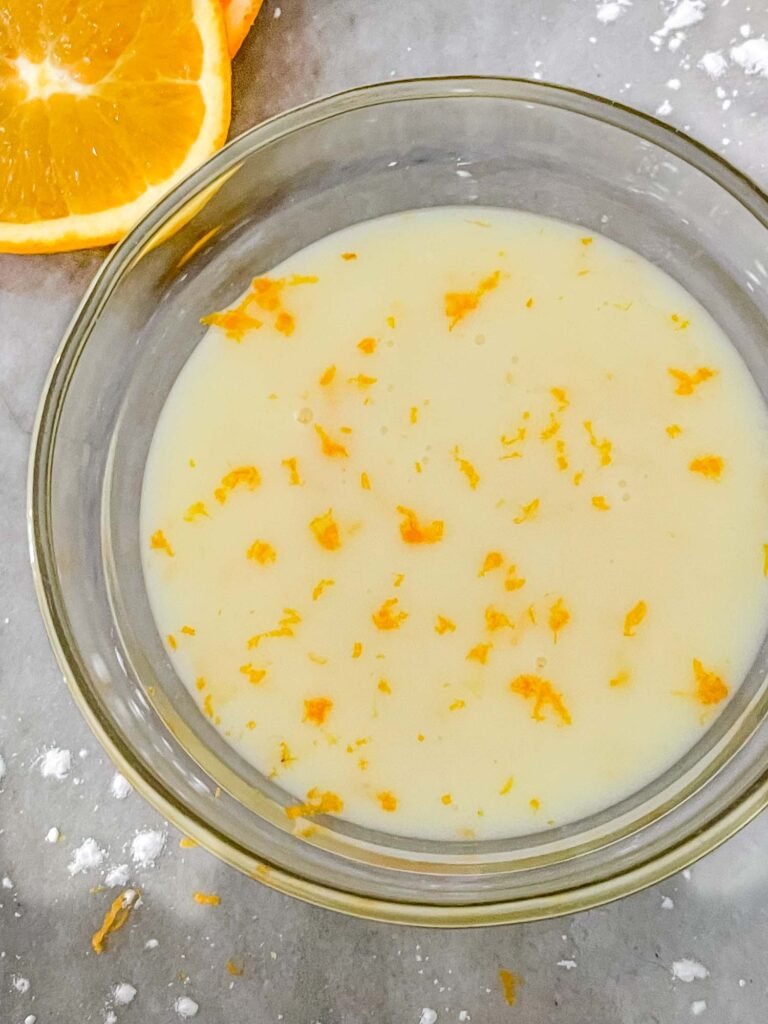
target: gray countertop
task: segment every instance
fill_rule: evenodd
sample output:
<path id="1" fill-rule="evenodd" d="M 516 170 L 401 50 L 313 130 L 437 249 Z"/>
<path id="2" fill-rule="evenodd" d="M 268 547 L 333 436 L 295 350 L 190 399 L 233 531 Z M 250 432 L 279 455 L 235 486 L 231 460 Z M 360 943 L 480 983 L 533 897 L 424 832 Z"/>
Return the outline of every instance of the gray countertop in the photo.
<path id="1" fill-rule="evenodd" d="M 200 849 L 179 848 L 179 835 L 133 792 L 119 800 L 110 790 L 114 771 L 79 715 L 55 665 L 37 608 L 28 563 L 25 524 L 25 473 L 31 427 L 47 368 L 74 307 L 104 256 L 102 250 L 51 257 L 0 257 L 0 749 L 6 772 L 0 780 L 0 1024 L 83 1024 L 87 1022 L 178 1022 L 173 1002 L 184 994 L 200 1005 L 196 1020 L 209 1024 L 284 1022 L 295 1024 L 419 1024 L 424 1007 L 436 1011 L 438 1023 L 518 1020 L 531 1024 L 667 1024 L 698 1016 L 714 1024 L 768 1021 L 768 818 L 767 814 L 686 873 L 611 906 L 559 920 L 476 931 L 426 931 L 351 920 L 285 898 L 231 870 Z M 474 0 L 282 0 L 269 0 L 234 64 L 233 135 L 273 113 L 325 93 L 376 80 L 442 73 L 480 73 L 536 77 L 593 91 L 659 115 L 731 159 L 765 188 L 768 184 L 768 42 L 768 7 L 737 0 L 633 0 Z M 142 903 L 102 957 L 90 952 L 90 938 L 117 890 L 98 889 L 110 867 L 129 863 L 129 880 L 142 890 Z M 139 829 L 164 833 L 165 846 L 153 867 L 133 865 L 127 847 Z M 105 854 L 101 865 L 72 875 L 67 867 L 87 837 Z M 497 978 L 502 967 L 524 978 L 515 1007 L 506 1005 Z M 709 975 L 689 982 L 674 975 L 673 964 L 686 958 L 704 966 Z M 43 754 L 52 749 L 71 752 L 71 766 L 63 778 L 43 774 L 57 758 Z M 199 906 L 191 897 L 196 889 L 221 895 L 220 906 Z M 130 1004 L 115 1004 L 114 986 L 127 983 L 137 990 Z M 241 976 L 227 973 L 228 960 L 243 968 Z M 714 53 L 720 52 L 727 63 L 720 76 Z"/>

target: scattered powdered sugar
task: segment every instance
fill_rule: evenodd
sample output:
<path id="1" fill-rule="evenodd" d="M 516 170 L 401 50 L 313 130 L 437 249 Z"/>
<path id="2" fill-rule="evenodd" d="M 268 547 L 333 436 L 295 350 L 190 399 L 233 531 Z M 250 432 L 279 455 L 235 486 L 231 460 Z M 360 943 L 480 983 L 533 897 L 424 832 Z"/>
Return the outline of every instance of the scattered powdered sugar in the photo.
<path id="1" fill-rule="evenodd" d="M 557 966 L 562 967 L 568 971 L 577 967 L 577 962 L 572 959 L 562 959 L 557 962 Z"/>
<path id="2" fill-rule="evenodd" d="M 105 875 L 104 884 L 109 887 L 122 887 L 126 885 L 129 879 L 129 865 L 125 863 L 120 865 L 112 866 Z"/>
<path id="3" fill-rule="evenodd" d="M 728 64 L 727 59 L 723 56 L 722 51 L 709 51 L 704 54 L 698 62 L 697 66 L 702 69 L 713 79 L 720 78 L 727 68 Z"/>
<path id="4" fill-rule="evenodd" d="M 670 910 L 674 908 L 674 902 L 672 898 L 666 895 L 662 897 L 661 906 L 663 909 Z"/>
<path id="5" fill-rule="evenodd" d="M 463 1023 L 471 1020 L 470 1014 L 465 1010 L 460 1010 L 458 1016 L 458 1021 Z"/>
<path id="6" fill-rule="evenodd" d="M 70 875 L 73 875 L 100 867 L 103 862 L 106 855 L 105 851 L 99 847 L 94 838 L 86 838 L 82 844 L 73 851 L 73 855 L 68 868 Z"/>
<path id="7" fill-rule="evenodd" d="M 750 39 L 739 45 L 732 47 L 730 51 L 730 57 L 736 63 L 749 75 L 758 74 L 768 79 L 768 39 L 761 37 Z"/>
<path id="8" fill-rule="evenodd" d="M 657 107 L 655 112 L 657 116 L 665 116 L 669 115 L 672 111 L 672 106 L 669 100 L 665 98 L 659 106 Z"/>
<path id="9" fill-rule="evenodd" d="M 146 829 L 138 833 L 131 842 L 131 856 L 134 863 L 141 867 L 152 867 L 164 848 L 166 840 L 166 834 L 159 830 Z"/>
<path id="10" fill-rule="evenodd" d="M 144 950 L 151 950 L 157 948 L 159 945 L 159 940 L 153 938 L 146 941 L 144 945 Z"/>
<path id="11" fill-rule="evenodd" d="M 12 984 L 15 991 L 22 994 L 28 993 L 30 989 L 30 980 L 19 975 L 13 975 L 12 980 Z"/>
<path id="12" fill-rule="evenodd" d="M 672 962 L 672 974 L 675 979 L 683 982 L 688 983 L 708 977 L 710 973 L 708 969 L 701 963 L 692 959 L 686 958 Z"/>
<path id="13" fill-rule="evenodd" d="M 128 781 L 119 773 L 115 773 L 112 778 L 110 785 L 110 792 L 115 799 L 122 800 L 126 798 L 132 791 L 132 787 Z"/>
<path id="14" fill-rule="evenodd" d="M 117 1017 L 115 1013 L 110 1010 L 105 1015 L 104 1024 L 117 1024 Z"/>
<path id="15" fill-rule="evenodd" d="M 597 4 L 596 11 L 596 17 L 601 23 L 606 24 L 613 22 L 619 18 L 631 4 L 631 0 L 602 0 Z"/>
<path id="16" fill-rule="evenodd" d="M 40 761 L 40 769 L 41 773 L 44 778 L 53 778 L 57 780 L 63 780 L 69 773 L 71 769 L 72 759 L 70 751 L 66 749 L 54 748 L 47 749 L 43 754 Z"/>
<path id="17" fill-rule="evenodd" d="M 45 838 L 45 842 L 53 844 L 57 843 L 60 838 L 61 833 L 59 829 L 54 826 L 49 829 L 46 834 Z"/>
<path id="18" fill-rule="evenodd" d="M 668 14 L 663 25 L 650 37 L 653 44 L 658 47 L 669 34 L 689 27 L 704 19 L 706 8 L 706 0 L 673 0 L 672 5 L 667 5 Z"/>
<path id="19" fill-rule="evenodd" d="M 687 869 L 683 869 L 682 874 L 683 878 L 688 881 L 692 879 L 692 873 L 690 869 L 686 868 Z"/>
<path id="20" fill-rule="evenodd" d="M 0 781 L 1 783 L 6 774 L 6 763 L 2 755 L 0 755 Z"/>
<path id="21" fill-rule="evenodd" d="M 182 1018 L 190 1018 L 195 1016 L 198 1012 L 199 1006 L 194 1000 L 186 996 L 181 996 L 176 999 L 174 1005 L 175 1012 Z"/>
<path id="22" fill-rule="evenodd" d="M 7 875 L 2 878 L 0 882 L 3 889 L 13 889 L 13 883 L 11 879 Z"/>
<path id="23" fill-rule="evenodd" d="M 697 1000 L 692 1002 L 690 1008 L 692 1015 L 697 1016 L 701 1015 L 705 1011 L 707 1007 L 706 1000 Z"/>
<path id="24" fill-rule="evenodd" d="M 128 982 L 123 982 L 115 985 L 113 989 L 113 997 L 115 1005 L 127 1005 L 132 1002 L 137 992 L 136 988 Z"/>
<path id="25" fill-rule="evenodd" d="M 34 1014 L 29 1014 L 24 1019 L 24 1024 L 36 1024 L 37 1019 Z"/>
<path id="26" fill-rule="evenodd" d="M 419 1024 L 434 1024 L 437 1020 L 437 1013 L 434 1009 L 428 1008 L 422 1008 Z"/>
<path id="27" fill-rule="evenodd" d="M 668 89 L 675 91 L 679 90 L 681 87 L 681 83 L 680 79 L 676 78 L 672 78 L 667 81 L 666 85 Z"/>

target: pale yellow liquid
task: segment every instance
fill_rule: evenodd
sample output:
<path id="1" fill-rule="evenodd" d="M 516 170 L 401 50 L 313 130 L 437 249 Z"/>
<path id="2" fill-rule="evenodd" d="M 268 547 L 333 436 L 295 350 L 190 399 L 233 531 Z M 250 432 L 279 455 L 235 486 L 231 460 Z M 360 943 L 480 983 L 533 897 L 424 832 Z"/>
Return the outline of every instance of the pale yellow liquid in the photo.
<path id="1" fill-rule="evenodd" d="M 733 694 L 748 670 L 764 632 L 768 602 L 762 547 L 768 538 L 768 436 L 765 407 L 739 355 L 702 307 L 677 284 L 630 250 L 566 224 L 508 211 L 457 208 L 414 212 L 351 227 L 296 254 L 269 275 L 282 280 L 278 310 L 247 307 L 262 324 L 236 340 L 212 326 L 179 376 L 160 419 L 148 461 L 142 500 L 144 568 L 154 614 L 178 672 L 203 710 L 237 751 L 301 802 L 332 792 L 349 820 L 396 833 L 442 838 L 515 834 L 567 822 L 605 807 L 649 783 L 689 749 L 728 702 L 716 684 L 714 704 L 700 700 L 693 659 Z M 422 524 L 445 523 L 441 539 L 416 545 L 402 540 L 398 505 L 414 510 Z M 341 547 L 323 548 L 308 524 L 332 508 Z M 561 701 L 536 707 L 519 677 L 545 679 Z M 445 294 L 470 292 L 487 283 L 451 330 Z M 236 467 L 257 467 L 261 479 L 225 490 L 223 504 L 213 493 Z M 391 611 L 408 613 L 397 629 L 381 630 L 372 619 L 384 602 L 398 598 Z M 682 394 L 670 368 L 694 374 L 700 367 L 714 372 Z M 692 461 L 713 455 L 724 460 L 719 478 L 690 469 Z M 272 546 L 276 560 L 263 564 L 246 554 L 257 539 Z M 306 700 L 331 700 L 322 724 L 307 716 Z M 571 618 L 557 631 L 549 627 L 550 610 L 559 600 Z M 642 600 L 646 617 L 625 635 L 625 616 Z M 348 455 L 324 455 L 316 424 Z M 504 613 L 511 625 L 489 631 L 486 610 Z M 289 336 L 274 327 L 280 309 L 296 322 Z M 499 552 L 504 564 L 479 575 L 489 552 Z M 480 643 L 490 643 L 485 664 L 466 657 Z M 158 529 L 174 553 L 149 544 Z M 448 618 L 456 630 L 437 633 L 437 615 Z M 372 355 L 357 347 L 368 336 L 377 342 Z M 292 275 L 316 275 L 316 283 L 293 283 Z M 282 462 L 294 457 L 300 484 Z M 199 501 L 208 515 L 184 516 Z M 331 383 L 318 383 L 330 366 L 337 367 Z M 248 648 L 249 637 L 278 631 Z M 335 581 L 313 599 L 319 580 Z"/>

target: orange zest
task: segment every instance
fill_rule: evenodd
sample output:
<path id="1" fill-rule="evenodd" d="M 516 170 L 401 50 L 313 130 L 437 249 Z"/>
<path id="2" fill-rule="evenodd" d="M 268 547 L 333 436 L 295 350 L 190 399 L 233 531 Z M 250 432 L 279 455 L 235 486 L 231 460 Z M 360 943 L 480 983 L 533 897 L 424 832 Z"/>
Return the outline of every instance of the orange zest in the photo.
<path id="1" fill-rule="evenodd" d="M 152 549 L 164 551 L 169 557 L 174 557 L 174 552 L 170 544 L 162 530 L 157 530 L 150 538 L 150 546 Z"/>
<path id="2" fill-rule="evenodd" d="M 591 505 L 597 510 L 602 511 L 606 511 L 610 510 L 610 506 L 603 495 L 596 495 L 591 498 Z"/>
<path id="3" fill-rule="evenodd" d="M 221 505 L 225 504 L 231 492 L 239 486 L 251 491 L 255 490 L 261 482 L 261 476 L 256 466 L 241 466 L 230 471 L 221 478 L 220 485 L 214 492 L 214 496 Z"/>
<path id="4" fill-rule="evenodd" d="M 637 628 L 645 619 L 647 612 L 647 606 L 645 601 L 641 600 L 635 604 L 625 616 L 623 634 L 626 638 L 634 636 Z"/>
<path id="5" fill-rule="evenodd" d="M 371 355 L 375 352 L 377 345 L 377 339 L 370 337 L 366 337 L 357 342 L 357 348 L 364 354 Z"/>
<path id="6" fill-rule="evenodd" d="M 599 440 L 594 433 L 591 420 L 585 420 L 583 425 L 589 437 L 590 445 L 598 452 L 600 467 L 608 466 L 612 461 L 612 442 L 606 438 Z"/>
<path id="7" fill-rule="evenodd" d="M 442 615 L 438 615 L 434 629 L 439 635 L 443 635 L 449 632 L 454 632 L 456 628 L 455 624 L 449 619 Z"/>
<path id="8" fill-rule="evenodd" d="M 708 479 L 718 480 L 722 474 L 724 467 L 724 461 L 720 456 L 710 455 L 694 458 L 689 464 L 690 471 L 700 474 Z"/>
<path id="9" fill-rule="evenodd" d="M 247 313 L 240 305 L 229 310 L 217 311 L 202 317 L 200 321 L 204 325 L 217 327 L 224 331 L 228 338 L 240 344 L 248 331 L 258 329 L 263 326 L 261 321 Z"/>
<path id="10" fill-rule="evenodd" d="M 287 468 L 289 472 L 289 482 L 291 486 L 299 486 L 302 482 L 298 470 L 297 460 L 294 456 L 286 459 L 282 460 L 281 465 Z"/>
<path id="11" fill-rule="evenodd" d="M 526 579 L 517 576 L 517 567 L 511 564 L 508 568 L 504 583 L 505 589 L 511 592 L 521 589 L 526 584 Z"/>
<path id="12" fill-rule="evenodd" d="M 413 510 L 399 505 L 396 511 L 404 518 L 400 525 L 400 533 L 404 542 L 410 544 L 432 544 L 438 542 L 442 539 L 444 531 L 444 522 L 440 520 L 435 520 L 430 523 L 422 525 Z"/>
<path id="13" fill-rule="evenodd" d="M 380 804 L 382 809 L 387 812 L 392 812 L 396 811 L 398 804 L 397 798 L 390 791 L 382 791 L 376 794 L 376 797 Z"/>
<path id="14" fill-rule="evenodd" d="M 540 506 L 540 501 L 537 497 L 527 504 L 522 506 L 521 505 L 520 513 L 512 520 L 516 525 L 534 519 L 538 513 Z"/>
<path id="15" fill-rule="evenodd" d="M 566 607 L 561 596 L 549 609 L 548 622 L 549 627 L 553 634 L 554 641 L 556 644 L 560 632 L 568 623 L 571 617 L 570 613 Z"/>
<path id="16" fill-rule="evenodd" d="M 482 280 L 475 290 L 463 292 L 449 292 L 444 295 L 444 312 L 449 321 L 449 330 L 451 330 L 471 312 L 477 308 L 482 297 L 488 292 L 497 287 L 501 277 L 501 271 L 497 270 Z"/>
<path id="17" fill-rule="evenodd" d="M 319 378 L 318 382 L 320 386 L 327 386 L 332 383 L 336 373 L 336 365 L 331 365 L 325 369 Z"/>
<path id="18" fill-rule="evenodd" d="M 504 559 L 501 553 L 497 551 L 490 551 L 485 557 L 478 575 L 479 577 L 483 577 L 489 572 L 501 567 Z"/>
<path id="19" fill-rule="evenodd" d="M 714 377 L 718 372 L 707 367 L 700 367 L 692 373 L 680 369 L 672 368 L 668 368 L 668 373 L 677 383 L 675 390 L 675 394 L 682 396 L 691 396 L 699 385 Z"/>
<path id="20" fill-rule="evenodd" d="M 484 666 L 487 663 L 488 655 L 493 645 L 488 642 L 481 642 L 472 647 L 466 656 L 465 660 L 472 661 L 476 661 Z"/>
<path id="21" fill-rule="evenodd" d="M 569 725 L 573 721 L 562 699 L 562 695 L 554 689 L 550 682 L 537 675 L 524 674 L 517 677 L 509 684 L 512 692 L 526 699 L 533 699 L 532 718 L 538 721 L 545 721 L 543 710 L 548 706 L 558 716 L 563 724 Z"/>
<path id="22" fill-rule="evenodd" d="M 486 608 L 484 614 L 486 629 L 490 632 L 494 632 L 506 628 L 514 629 L 514 624 L 504 612 L 500 611 L 491 605 Z"/>
<path id="23" fill-rule="evenodd" d="M 624 670 L 618 672 L 616 676 L 612 677 L 609 682 L 610 687 L 619 687 L 624 685 L 629 681 L 630 675 L 628 671 Z"/>
<path id="24" fill-rule="evenodd" d="M 120 929 L 125 925 L 132 911 L 140 897 L 140 891 L 136 889 L 127 889 L 114 900 L 105 915 L 101 927 L 92 935 L 91 944 L 93 950 L 97 955 L 104 952 L 107 937 Z"/>
<path id="25" fill-rule="evenodd" d="M 247 550 L 246 555 L 248 559 L 258 562 L 262 566 L 275 562 L 277 558 L 277 554 L 273 546 L 265 541 L 258 539 L 251 544 Z"/>
<path id="26" fill-rule="evenodd" d="M 729 689 L 723 680 L 716 674 L 707 670 L 698 659 L 693 659 L 693 668 L 695 680 L 695 697 L 703 705 L 712 705 L 720 702 L 728 696 Z"/>
<path id="27" fill-rule="evenodd" d="M 266 676 L 266 670 L 254 668 L 250 662 L 240 666 L 239 672 L 248 678 L 249 683 L 256 685 L 260 683 Z"/>
<path id="28" fill-rule="evenodd" d="M 401 625 L 408 617 L 408 613 L 396 609 L 399 602 L 399 598 L 391 598 L 384 601 L 380 608 L 372 614 L 371 619 L 378 630 L 389 631 L 399 629 Z"/>
<path id="29" fill-rule="evenodd" d="M 309 721 L 319 726 L 324 724 L 333 707 L 333 701 L 325 697 L 319 697 L 304 700 L 304 721 Z"/>
<path id="30" fill-rule="evenodd" d="M 291 819 L 329 813 L 341 813 L 344 806 L 343 802 L 337 794 L 331 791 L 320 792 L 316 787 L 307 792 L 307 800 L 305 804 L 286 807 L 285 812 L 286 816 Z"/>
<path id="31" fill-rule="evenodd" d="M 209 517 L 209 514 L 206 508 L 205 503 L 201 501 L 198 501 L 191 504 L 184 514 L 183 519 L 187 522 L 193 522 L 195 519 L 203 517 Z"/>
<path id="32" fill-rule="evenodd" d="M 315 431 L 320 439 L 322 455 L 332 458 L 344 458 L 348 457 L 348 452 L 345 446 L 340 443 L 333 440 L 319 424 L 315 424 Z"/>
<path id="33" fill-rule="evenodd" d="M 499 977 L 504 998 L 508 1005 L 512 1006 L 515 1004 L 517 996 L 517 989 L 522 982 L 522 978 L 505 969 L 499 969 Z M 582 240 L 585 245 L 590 240 Z"/>
<path id="34" fill-rule="evenodd" d="M 203 905 L 209 905 L 216 906 L 221 904 L 221 898 L 216 894 L 198 891 L 193 894 L 193 898 L 196 903 Z"/>
<path id="35" fill-rule="evenodd" d="M 335 584 L 335 580 L 331 579 L 321 579 L 312 590 L 312 599 L 317 600 L 321 595 L 325 589 Z"/>
<path id="36" fill-rule="evenodd" d="M 317 517 L 310 522 L 309 527 L 320 546 L 328 550 L 338 550 L 341 546 L 341 542 L 339 528 L 333 516 L 333 510 L 329 509 L 327 512 Z"/>
<path id="37" fill-rule="evenodd" d="M 468 480 L 471 489 L 475 490 L 480 482 L 480 477 L 474 466 L 466 459 L 460 456 L 459 447 L 453 449 L 453 457 L 459 468 Z"/>

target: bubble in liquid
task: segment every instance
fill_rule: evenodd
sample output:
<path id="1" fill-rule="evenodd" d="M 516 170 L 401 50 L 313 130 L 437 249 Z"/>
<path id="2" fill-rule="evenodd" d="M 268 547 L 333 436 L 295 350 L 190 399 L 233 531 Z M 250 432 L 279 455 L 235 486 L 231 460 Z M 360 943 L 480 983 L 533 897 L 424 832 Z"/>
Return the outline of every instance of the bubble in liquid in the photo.
<path id="1" fill-rule="evenodd" d="M 481 333 L 475 336 L 474 341 L 476 345 L 480 346 L 484 345 L 486 341 L 486 336 Z"/>
<path id="2" fill-rule="evenodd" d="M 312 422 L 313 418 L 313 410 L 307 407 L 304 407 L 295 413 L 295 417 L 299 423 L 306 424 Z"/>
<path id="3" fill-rule="evenodd" d="M 539 656 L 536 660 L 536 667 L 541 670 L 545 668 L 547 664 L 547 659 L 543 656 Z"/>

